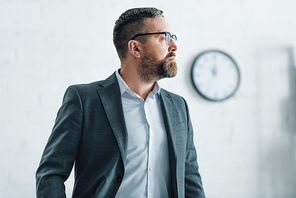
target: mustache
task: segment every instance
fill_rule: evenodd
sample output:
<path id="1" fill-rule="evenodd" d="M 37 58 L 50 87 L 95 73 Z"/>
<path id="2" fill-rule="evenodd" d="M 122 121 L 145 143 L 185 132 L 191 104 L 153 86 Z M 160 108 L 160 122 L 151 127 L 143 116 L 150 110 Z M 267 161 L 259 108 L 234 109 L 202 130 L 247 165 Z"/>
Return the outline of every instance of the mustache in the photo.
<path id="1" fill-rule="evenodd" d="M 176 56 L 175 52 L 170 52 L 170 54 L 169 52 L 165 58 L 166 59 L 168 59 L 172 57 L 176 57 Z"/>

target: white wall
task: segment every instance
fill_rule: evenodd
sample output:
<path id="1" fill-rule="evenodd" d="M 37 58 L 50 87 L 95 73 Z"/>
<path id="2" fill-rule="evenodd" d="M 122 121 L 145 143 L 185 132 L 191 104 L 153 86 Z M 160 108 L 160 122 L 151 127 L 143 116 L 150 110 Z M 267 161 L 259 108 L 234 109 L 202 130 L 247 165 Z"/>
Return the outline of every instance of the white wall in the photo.
<path id="1" fill-rule="evenodd" d="M 129 8 L 141 6 L 154 6 L 162 9 L 174 32 L 178 37 L 178 47 L 177 58 L 179 70 L 177 77 L 159 81 L 163 87 L 186 98 L 190 108 L 195 135 L 195 143 L 198 151 L 200 168 L 207 197 L 212 198 L 296 198 L 296 172 L 296 72 L 292 65 L 293 57 L 292 52 L 296 47 L 296 0 L 193 0 L 177 1 L 103 0 L 99 1 L 91 0 L 77 1 L 63 0 L 41 1 L 27 0 L 0 0 L 0 182 L 0 197 L 27 198 L 35 196 L 35 174 L 42 152 L 52 128 L 57 111 L 60 106 L 65 89 L 71 84 L 89 82 L 105 78 L 120 66 L 112 41 L 113 24 L 120 14 Z M 220 49 L 230 54 L 239 65 L 242 77 L 240 86 L 235 96 L 223 102 L 215 103 L 206 101 L 196 93 L 190 81 L 190 69 L 193 61 L 197 54 L 208 49 Z M 73 180 L 73 175 L 67 182 L 67 191 L 70 198 Z"/>

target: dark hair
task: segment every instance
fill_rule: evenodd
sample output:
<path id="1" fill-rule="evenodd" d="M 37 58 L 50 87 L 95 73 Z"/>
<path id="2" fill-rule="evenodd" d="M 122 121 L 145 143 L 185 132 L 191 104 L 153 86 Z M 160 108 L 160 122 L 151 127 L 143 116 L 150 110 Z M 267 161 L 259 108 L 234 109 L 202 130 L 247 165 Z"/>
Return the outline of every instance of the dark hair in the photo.
<path id="1" fill-rule="evenodd" d="M 124 59 L 126 57 L 127 51 L 128 46 L 127 45 L 129 41 L 134 35 L 148 31 L 146 27 L 144 22 L 146 18 L 155 18 L 159 16 L 163 16 L 163 11 L 159 10 L 160 9 L 153 8 L 147 7 L 149 8 L 136 8 L 130 9 L 123 13 L 118 19 L 115 23 L 114 29 L 113 32 L 113 42 L 115 46 L 120 59 Z M 144 37 L 143 37 L 138 39 L 142 42 L 145 42 Z"/>

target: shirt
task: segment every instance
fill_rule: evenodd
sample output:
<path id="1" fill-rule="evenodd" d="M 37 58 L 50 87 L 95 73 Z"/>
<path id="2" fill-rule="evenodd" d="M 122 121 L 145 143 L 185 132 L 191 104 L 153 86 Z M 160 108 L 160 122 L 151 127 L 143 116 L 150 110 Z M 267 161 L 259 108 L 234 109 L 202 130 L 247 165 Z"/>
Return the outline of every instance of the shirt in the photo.
<path id="1" fill-rule="evenodd" d="M 128 144 L 125 170 L 123 179 L 115 198 L 168 198 L 170 190 L 170 177 L 169 160 L 167 136 L 160 104 L 160 88 L 158 83 L 156 82 L 151 92 L 150 92 L 145 100 L 129 89 L 127 85 L 121 77 L 117 70 L 116 75 L 119 84 L 125 120 L 128 136 Z"/>

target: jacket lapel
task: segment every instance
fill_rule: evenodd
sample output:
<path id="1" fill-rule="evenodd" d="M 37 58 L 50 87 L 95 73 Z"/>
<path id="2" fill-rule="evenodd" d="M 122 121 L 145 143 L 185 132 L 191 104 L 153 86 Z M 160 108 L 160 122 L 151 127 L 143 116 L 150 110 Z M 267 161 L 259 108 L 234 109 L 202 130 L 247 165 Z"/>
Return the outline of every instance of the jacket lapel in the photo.
<path id="1" fill-rule="evenodd" d="M 173 103 L 172 98 L 167 92 L 162 89 L 160 94 L 162 111 L 164 118 L 165 125 L 167 132 L 169 147 L 170 156 L 170 160 L 173 160 L 174 165 L 176 162 L 177 157 L 176 146 L 175 128 L 176 120 L 176 113 L 175 108 Z"/>
<path id="2" fill-rule="evenodd" d="M 171 193 L 170 197 L 178 197 L 177 182 L 177 160 L 176 137 L 175 132 L 176 116 L 176 112 L 172 97 L 165 91 L 162 88 L 160 94 L 161 102 L 161 106 L 164 119 L 164 123 L 166 128 L 167 134 L 168 143 L 169 151 L 169 156 L 171 172 L 171 184 L 172 188 L 171 189 Z"/>
<path id="3" fill-rule="evenodd" d="M 101 87 L 97 89 L 99 94 L 105 111 L 109 122 L 114 134 L 118 144 L 122 158 L 124 166 L 125 168 L 126 154 L 128 138 L 124 117 L 120 92 L 115 73 L 112 74 L 112 75 L 100 84 Z"/>

